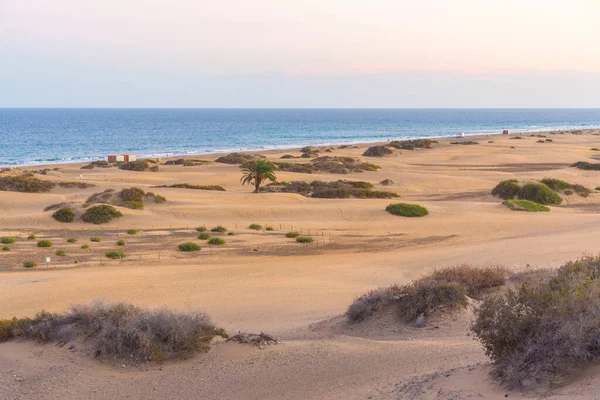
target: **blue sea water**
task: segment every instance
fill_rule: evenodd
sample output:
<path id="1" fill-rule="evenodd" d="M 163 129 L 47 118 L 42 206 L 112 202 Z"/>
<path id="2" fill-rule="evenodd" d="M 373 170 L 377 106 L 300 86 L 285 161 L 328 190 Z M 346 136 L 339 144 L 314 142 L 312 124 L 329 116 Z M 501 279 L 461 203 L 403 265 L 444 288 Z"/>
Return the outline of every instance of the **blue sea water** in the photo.
<path id="1" fill-rule="evenodd" d="M 453 136 L 460 132 L 471 134 L 500 133 L 503 129 L 532 132 L 547 130 L 600 127 L 600 109 L 0 109 L 0 166 L 60 163 L 104 159 L 108 153 L 136 153 L 138 157 L 151 156 L 199 154 L 245 150 L 257 150 L 318 145 L 370 142 L 409 138 Z"/>

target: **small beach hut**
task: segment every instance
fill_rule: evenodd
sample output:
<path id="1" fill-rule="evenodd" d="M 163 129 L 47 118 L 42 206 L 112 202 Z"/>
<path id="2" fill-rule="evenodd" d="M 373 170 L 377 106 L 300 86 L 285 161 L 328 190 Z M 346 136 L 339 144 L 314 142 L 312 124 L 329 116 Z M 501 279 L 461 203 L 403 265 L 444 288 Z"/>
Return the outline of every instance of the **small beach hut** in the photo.
<path id="1" fill-rule="evenodd" d="M 510 133 L 510 131 L 508 130 L 503 130 L 503 134 L 505 135 L 509 135 Z"/>

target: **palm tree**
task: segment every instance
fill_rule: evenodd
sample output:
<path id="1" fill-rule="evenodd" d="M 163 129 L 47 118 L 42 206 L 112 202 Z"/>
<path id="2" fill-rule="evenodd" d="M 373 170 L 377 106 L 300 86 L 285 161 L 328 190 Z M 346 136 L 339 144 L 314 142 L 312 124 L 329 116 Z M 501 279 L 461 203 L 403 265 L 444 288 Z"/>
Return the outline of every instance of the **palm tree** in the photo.
<path id="1" fill-rule="evenodd" d="M 242 176 L 241 180 L 242 184 L 254 184 L 255 188 L 254 193 L 258 193 L 261 185 L 265 180 L 269 180 L 272 182 L 276 182 L 275 170 L 276 166 L 270 161 L 263 159 L 256 159 L 258 160 L 246 162 L 240 167 L 242 171 Z"/>

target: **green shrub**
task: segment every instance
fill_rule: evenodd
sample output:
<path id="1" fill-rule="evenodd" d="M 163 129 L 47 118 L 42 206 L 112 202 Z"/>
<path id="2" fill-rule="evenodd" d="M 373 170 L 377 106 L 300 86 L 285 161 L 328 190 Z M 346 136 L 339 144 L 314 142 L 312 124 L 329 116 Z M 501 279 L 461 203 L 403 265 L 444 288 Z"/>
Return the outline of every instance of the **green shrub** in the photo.
<path id="1" fill-rule="evenodd" d="M 399 203 L 397 204 L 391 204 L 386 207 L 386 211 L 394 215 L 406 217 L 422 217 L 428 215 L 428 210 L 421 206 L 414 204 Z"/>
<path id="2" fill-rule="evenodd" d="M 99 206 L 94 206 L 86 210 L 84 214 L 82 215 L 82 219 L 84 222 L 96 224 L 102 224 L 107 223 L 113 220 L 113 219 L 122 217 L 123 215 L 120 211 L 109 205 L 97 205 Z"/>
<path id="3" fill-rule="evenodd" d="M 11 247 L 9 246 L 3 246 L 2 249 L 2 251 L 10 251 L 11 249 Z"/>
<path id="4" fill-rule="evenodd" d="M 227 231 L 228 230 L 224 227 L 219 225 L 220 226 L 214 227 L 211 230 L 211 232 L 218 232 L 222 233 Z"/>
<path id="5" fill-rule="evenodd" d="M 211 237 L 212 236 L 208 233 L 201 233 L 198 237 L 198 239 L 205 240 L 209 240 Z"/>
<path id="6" fill-rule="evenodd" d="M 262 228 L 262 226 L 258 224 L 251 224 L 249 227 L 249 229 L 256 230 L 261 230 Z"/>
<path id="7" fill-rule="evenodd" d="M 60 249 L 55 252 L 55 254 L 58 256 L 66 256 L 66 254 L 67 254 L 65 250 L 61 249 Z"/>
<path id="8" fill-rule="evenodd" d="M 541 212 L 548 212 L 551 210 L 546 206 L 527 200 L 505 200 L 502 204 L 510 209 L 514 211 Z"/>
<path id="9" fill-rule="evenodd" d="M 124 252 L 122 251 L 112 251 L 105 254 L 106 257 L 112 259 L 118 259 L 125 258 L 126 256 Z"/>
<path id="10" fill-rule="evenodd" d="M 68 207 L 63 207 L 52 214 L 52 217 L 57 221 L 65 223 L 69 223 L 74 221 L 75 219 L 75 214 L 72 208 Z"/>
<path id="11" fill-rule="evenodd" d="M 506 180 L 502 181 L 498 184 L 494 188 L 491 193 L 493 195 L 501 198 L 505 200 L 512 199 L 516 197 L 521 187 L 518 180 L 514 179 L 509 179 L 511 180 Z"/>
<path id="12" fill-rule="evenodd" d="M 140 210 L 144 209 L 144 204 L 143 202 L 135 201 L 124 201 L 120 203 L 119 202 L 119 206 L 127 208 L 136 210 Z"/>
<path id="13" fill-rule="evenodd" d="M 232 236 L 236 234 L 233 232 L 228 232 L 227 234 L 228 236 Z"/>
<path id="14" fill-rule="evenodd" d="M 199 190 L 220 191 L 226 191 L 223 187 L 216 185 L 193 185 L 187 184 L 183 183 L 185 184 L 178 184 L 168 185 L 158 186 L 156 187 L 177 188 L 186 189 Z"/>
<path id="15" fill-rule="evenodd" d="M 140 231 L 137 229 L 129 229 L 128 231 L 127 229 L 127 234 L 134 235 L 138 233 Z"/>
<path id="16" fill-rule="evenodd" d="M 35 240 L 37 238 L 36 235 L 32 234 L 28 236 L 27 239 L 28 240 Z"/>
<path id="17" fill-rule="evenodd" d="M 298 236 L 296 239 L 297 242 L 302 243 L 311 243 L 313 242 L 313 238 L 309 236 Z"/>
<path id="18" fill-rule="evenodd" d="M 150 161 L 145 159 L 141 160 L 138 160 L 125 163 L 119 165 L 119 168 L 123 170 L 138 171 L 144 171 L 148 169 L 149 170 L 153 172 L 157 172 L 158 171 L 158 167 L 159 166 L 155 165 L 151 167 L 150 165 Z"/>
<path id="19" fill-rule="evenodd" d="M 225 242 L 222 238 L 214 237 L 208 240 L 208 244 L 213 245 L 224 245 L 225 243 Z"/>
<path id="20" fill-rule="evenodd" d="M 37 263 L 32 261 L 26 261 L 28 262 L 24 262 L 23 265 L 24 268 L 32 268 L 37 267 Z"/>
<path id="21" fill-rule="evenodd" d="M 81 246 L 81 249 L 88 249 L 91 247 L 87 244 L 85 244 Z"/>
<path id="22" fill-rule="evenodd" d="M 119 240 L 115 243 L 119 246 L 124 246 L 126 244 L 125 240 Z"/>
<path id="23" fill-rule="evenodd" d="M 434 140 L 428 139 L 414 139 L 416 140 L 393 141 L 388 144 L 388 146 L 396 148 L 396 149 L 413 150 L 417 148 L 424 148 L 428 149 L 431 148 L 431 145 L 438 142 Z"/>
<path id="24" fill-rule="evenodd" d="M 272 231 L 275 229 L 271 226 L 268 226 L 264 229 L 267 231 Z"/>
<path id="25" fill-rule="evenodd" d="M 4 237 L 0 239 L 0 243 L 5 244 L 12 244 L 16 242 L 16 239 L 13 237 Z"/>
<path id="26" fill-rule="evenodd" d="M 37 242 L 37 247 L 41 247 L 46 248 L 52 247 L 53 243 L 51 241 L 47 240 L 42 240 Z"/>
<path id="27" fill-rule="evenodd" d="M 189 242 L 181 244 L 178 247 L 180 251 L 188 252 L 195 251 L 200 251 L 201 249 L 201 247 L 195 243 Z"/>
<path id="28" fill-rule="evenodd" d="M 296 238 L 300 236 L 300 234 L 299 233 L 294 231 L 295 232 L 288 232 L 286 235 L 287 238 Z"/>
<path id="29" fill-rule="evenodd" d="M 123 189 L 120 193 L 122 200 L 126 202 L 128 201 L 139 202 L 143 202 L 145 193 L 145 191 L 140 188 L 134 187 L 127 189 Z"/>
<path id="30" fill-rule="evenodd" d="M 75 238 L 70 238 L 66 241 L 69 243 L 76 243 L 77 241 L 77 239 Z"/>
<path id="31" fill-rule="evenodd" d="M 570 195 L 569 196 L 574 194 L 574 192 L 570 189 L 568 189 L 564 191 L 565 196 L 566 195 Z"/>
<path id="32" fill-rule="evenodd" d="M 562 202 L 562 198 L 546 185 L 542 183 L 529 183 L 521 187 L 518 194 L 519 199 L 532 201 L 539 204 L 548 205 L 557 205 Z"/>
<path id="33" fill-rule="evenodd" d="M 92 236 L 91 238 L 90 236 L 90 241 L 95 242 L 101 242 L 101 238 L 98 236 Z"/>
<path id="34" fill-rule="evenodd" d="M 588 197 L 592 192 L 592 190 L 582 185 L 577 184 L 573 184 L 571 187 L 571 189 L 579 195 L 583 197 Z"/>
<path id="35" fill-rule="evenodd" d="M 203 226 L 196 228 L 196 231 L 200 232 L 204 232 L 207 231 L 207 228 Z"/>
<path id="36" fill-rule="evenodd" d="M 571 184 L 565 181 L 557 179 L 551 178 L 545 178 L 540 182 L 551 188 L 552 190 L 557 191 L 563 191 L 571 188 Z"/>
<path id="37" fill-rule="evenodd" d="M 534 280 L 523 284 L 502 294 L 486 298 L 476 310 L 475 319 L 472 330 L 483 345 L 487 355 L 493 360 L 492 376 L 506 386 L 512 388 L 531 389 L 534 385 L 547 383 L 554 387 L 578 366 L 589 366 L 591 362 L 600 360 L 600 347 L 598 341 L 600 332 L 600 257 L 586 256 L 576 261 L 566 263 L 550 278 Z"/>

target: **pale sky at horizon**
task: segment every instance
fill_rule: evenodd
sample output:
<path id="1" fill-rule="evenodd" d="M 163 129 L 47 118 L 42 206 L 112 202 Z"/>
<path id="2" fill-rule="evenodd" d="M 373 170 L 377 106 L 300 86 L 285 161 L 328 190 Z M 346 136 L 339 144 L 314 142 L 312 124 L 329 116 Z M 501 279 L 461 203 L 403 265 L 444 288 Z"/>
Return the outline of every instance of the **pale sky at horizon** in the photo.
<path id="1" fill-rule="evenodd" d="M 306 0 L 292 3 L 279 0 L 161 0 L 111 0 L 97 1 L 55 0 L 0 0 L 0 106 L 162 107 L 600 107 L 600 23 L 600 0 L 503 0 L 406 1 L 402 0 Z"/>

